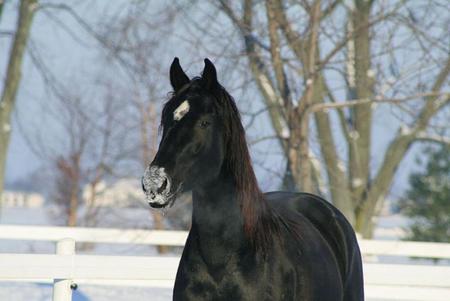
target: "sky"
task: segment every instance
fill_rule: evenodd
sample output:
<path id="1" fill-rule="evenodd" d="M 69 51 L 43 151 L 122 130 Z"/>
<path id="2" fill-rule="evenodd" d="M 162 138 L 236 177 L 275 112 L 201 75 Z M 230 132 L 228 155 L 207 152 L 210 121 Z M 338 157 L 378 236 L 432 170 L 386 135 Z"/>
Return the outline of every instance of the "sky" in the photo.
<path id="1" fill-rule="evenodd" d="M 32 44 L 39 52 L 49 68 L 63 80 L 69 80 L 75 73 L 79 76 L 92 72 L 96 67 L 95 61 L 98 54 L 96 42 L 90 37 L 70 15 L 62 13 L 57 14 L 59 20 L 52 20 L 44 12 L 38 12 L 33 22 L 31 37 Z M 6 177 L 6 182 L 9 183 L 25 177 L 42 166 L 42 161 L 31 149 L 27 141 L 27 135 L 23 129 L 46 124 L 50 126 L 42 109 L 42 103 L 46 102 L 46 93 L 41 76 L 32 63 L 28 55 L 24 60 L 23 77 L 18 96 L 17 106 L 13 118 L 13 127 L 7 162 Z M 392 136 L 395 131 L 397 124 L 389 114 L 389 109 L 385 107 L 375 111 L 375 121 L 373 139 L 374 153 L 384 152 L 387 144 L 378 142 Z M 113 1 L 99 0 L 97 1 L 74 1 L 68 2 L 89 22 L 96 23 L 98 17 L 105 13 L 106 3 L 111 11 L 115 11 L 125 5 L 127 1 Z M 399 197 L 407 185 L 408 173 L 416 168 L 414 157 L 420 147 L 414 147 L 399 167 L 392 189 L 393 197 Z M 271 162 L 275 169 L 283 168 L 279 155 L 262 154 L 261 150 L 276 149 L 276 142 L 272 141 L 261 144 L 253 149 L 253 157 L 255 161 Z M 5 5 L 3 17 L 0 21 L 0 30 L 12 30 L 15 24 L 17 7 L 17 1 L 10 1 Z M 9 37 L 0 36 L 0 76 L 4 76 L 7 55 L 9 51 Z M 262 169 L 257 167 L 258 178 L 265 189 L 276 189 L 279 183 L 273 180 L 273 175 Z M 188 75 L 198 75 L 204 65 L 200 65 L 204 56 L 200 54 L 198 59 L 194 59 L 195 65 L 190 58 L 185 64 Z M 259 133 L 269 130 L 267 119 L 261 118 L 256 125 Z M 183 51 L 177 50 L 177 44 L 166 56 L 180 56 L 183 64 Z M 212 61 L 219 61 L 218 65 L 219 79 L 225 77 L 220 68 L 221 62 L 226 59 L 216 57 Z M 254 104 L 251 109 L 255 112 L 262 104 Z M 247 105 L 243 105 L 238 102 L 239 107 L 244 110 L 249 109 Z M 75 34 L 76 38 L 68 34 L 67 29 Z M 255 132 L 250 131 L 248 136 L 255 136 Z M 167 58 L 167 69 L 171 61 Z M 381 162 L 374 162 L 375 167 Z M 61 24 L 67 27 L 62 29 Z M 78 38 L 84 42 L 79 43 Z M 167 86 L 168 92 L 171 87 Z"/>
<path id="2" fill-rule="evenodd" d="M 48 67 L 64 81 L 76 73 L 90 72 L 96 65 L 90 65 L 95 54 L 95 43 L 68 14 L 58 14 L 60 21 L 72 31 L 76 32 L 77 36 L 87 42 L 82 46 L 72 37 L 54 20 L 50 20 L 44 12 L 38 12 L 33 20 L 31 35 L 31 40 Z M 17 98 L 16 110 L 13 116 L 13 127 L 6 168 L 6 181 L 11 182 L 21 178 L 41 167 L 42 163 L 40 158 L 29 147 L 24 129 L 29 127 L 29 123 L 39 126 L 47 122 L 45 114 L 40 114 L 42 108 L 41 104 L 46 102 L 46 93 L 41 75 L 34 67 L 28 54 L 24 60 L 22 80 Z M 93 20 L 95 16 L 104 10 L 103 6 L 107 1 L 97 1 L 93 4 L 89 1 L 81 1 L 74 7 L 83 12 L 84 17 L 89 21 Z M 5 6 L 2 20 L 0 22 L 0 28 L 4 30 L 13 29 L 16 21 L 17 1 L 9 1 Z M 0 73 L 3 77 L 6 64 L 5 58 L 10 50 L 6 47 L 9 43 L 2 37 L 0 51 Z M 125 1 L 114 1 L 118 8 Z"/>

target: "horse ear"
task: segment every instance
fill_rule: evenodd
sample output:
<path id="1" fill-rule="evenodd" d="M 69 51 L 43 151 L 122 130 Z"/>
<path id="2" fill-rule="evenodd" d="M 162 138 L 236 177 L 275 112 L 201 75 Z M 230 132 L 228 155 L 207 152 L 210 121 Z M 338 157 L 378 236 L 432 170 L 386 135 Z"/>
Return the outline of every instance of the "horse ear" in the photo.
<path id="1" fill-rule="evenodd" d="M 208 89 L 214 88 L 218 85 L 217 76 L 216 70 L 214 64 L 207 58 L 206 57 L 204 61 L 205 65 L 202 75 L 202 79 Z"/>
<path id="2" fill-rule="evenodd" d="M 179 91 L 182 87 L 190 82 L 189 78 L 188 77 L 183 70 L 180 65 L 178 57 L 175 57 L 171 65 L 170 70 L 170 81 L 173 88 L 175 92 Z"/>

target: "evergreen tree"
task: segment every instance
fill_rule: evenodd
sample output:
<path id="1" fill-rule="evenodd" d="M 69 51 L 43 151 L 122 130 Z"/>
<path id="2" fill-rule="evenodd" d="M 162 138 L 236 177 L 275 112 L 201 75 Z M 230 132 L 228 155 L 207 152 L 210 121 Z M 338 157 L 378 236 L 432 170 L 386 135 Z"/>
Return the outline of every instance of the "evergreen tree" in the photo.
<path id="1" fill-rule="evenodd" d="M 406 193 L 406 197 L 400 201 L 400 208 L 401 212 L 412 219 L 412 223 L 409 227 L 409 233 L 407 240 L 424 241 L 450 242 L 450 147 L 446 146 L 442 146 L 438 149 L 427 149 L 429 152 L 429 158 L 423 171 L 412 174 L 409 179 L 410 188 Z"/>

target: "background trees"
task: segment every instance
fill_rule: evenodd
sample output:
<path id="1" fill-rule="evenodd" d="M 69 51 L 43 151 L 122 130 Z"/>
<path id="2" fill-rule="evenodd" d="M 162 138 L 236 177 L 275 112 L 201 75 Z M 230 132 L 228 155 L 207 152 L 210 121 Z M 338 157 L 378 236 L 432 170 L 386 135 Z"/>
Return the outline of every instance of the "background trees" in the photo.
<path id="1" fill-rule="evenodd" d="M 95 58 L 87 68 L 71 67 L 72 77 L 61 77 L 67 71 L 49 66 L 56 60 L 42 55 L 43 50 L 32 43 L 29 48 L 33 66 L 41 71 L 47 94 L 39 100 L 64 124 L 78 116 L 83 132 L 99 145 L 86 144 L 83 149 L 80 185 L 94 184 L 100 179 L 128 177 L 138 178 L 153 154 L 158 138 L 157 127 L 158 113 L 169 91 L 167 68 L 174 56 L 179 56 L 191 76 L 199 72 L 190 68 L 209 56 L 221 70 L 220 80 L 235 97 L 243 113 L 260 179 L 279 177 L 285 188 L 322 194 L 340 208 L 360 233 L 370 237 L 373 225 L 372 219 L 377 213 L 396 178 L 396 172 L 419 140 L 448 145 L 450 46 L 448 34 L 449 15 L 446 1 L 319 0 L 301 1 L 274 0 L 196 1 L 179 0 L 169 3 L 155 3 L 151 1 L 125 2 L 101 6 L 95 1 L 40 2 L 38 14 L 45 15 L 56 28 L 73 39 L 71 43 L 90 50 Z M 55 151 L 43 157 L 61 172 L 80 153 L 78 147 Z M 36 131 L 46 134 L 52 123 L 35 126 L 24 127 L 32 147 L 37 148 L 36 137 L 49 138 L 41 145 L 54 148 L 49 135 L 35 135 Z M 105 160 L 93 155 L 106 134 L 121 137 L 108 144 Z M 82 146 L 82 140 L 58 133 L 64 142 L 77 141 L 73 146 Z M 159 228 L 164 225 L 162 217 L 152 212 Z M 78 133 L 70 129 L 78 122 L 71 122 L 64 133 Z M 89 58 L 77 58 L 81 65 Z M 118 150 L 117 145 L 127 145 L 126 149 Z M 71 112 L 67 115 L 59 114 L 57 110 Z M 115 109 L 106 110 L 109 104 Z"/>
<path id="2" fill-rule="evenodd" d="M 450 150 L 448 146 L 442 146 L 437 149 L 428 148 L 428 158 L 421 158 L 420 161 L 427 160 L 424 170 L 411 174 L 409 180 L 410 187 L 407 192 L 405 198 L 401 200 L 399 207 L 401 212 L 412 219 L 412 223 L 409 227 L 409 234 L 405 239 L 416 241 L 429 241 L 450 242 L 450 160 Z"/>
<path id="3" fill-rule="evenodd" d="M 97 222 L 96 198 L 102 185 L 110 186 L 120 179 L 131 178 L 138 184 L 143 171 L 152 159 L 158 140 L 158 112 L 168 94 L 163 81 L 166 69 L 162 70 L 160 57 L 166 51 L 165 36 L 170 28 L 175 12 L 166 9 L 163 14 L 158 14 L 156 6 L 145 2 L 109 5 L 105 3 L 97 8 L 95 2 L 87 1 L 79 5 L 77 1 L 55 1 L 38 3 L 38 18 L 45 18 L 45 22 L 53 30 L 52 34 L 65 36 L 65 44 L 72 44 L 78 50 L 68 52 L 63 63 L 55 66 L 57 59 L 48 49 L 56 50 L 58 56 L 63 57 L 62 48 L 41 36 L 31 40 L 26 53 L 32 65 L 27 67 L 38 74 L 36 82 L 42 82 L 43 91 L 35 87 L 36 101 L 26 109 L 35 112 L 35 117 L 28 120 L 20 119 L 20 132 L 26 139 L 31 150 L 42 161 L 41 176 L 47 178 L 43 191 L 58 207 L 53 213 L 59 223 L 71 226 L 81 225 L 94 226 Z M 163 230 L 168 224 L 158 210 L 150 211 L 154 228 Z M 136 202 L 135 206 L 140 207 L 142 202 Z M 9 12 L 15 3 L 10 3 Z M 139 184 L 135 190 L 141 190 Z"/>
<path id="4" fill-rule="evenodd" d="M 449 21 L 448 13 L 441 14 L 443 2 L 373 1 L 300 1 L 296 2 L 277 0 L 258 1 L 245 0 L 237 2 L 221 1 L 210 3 L 217 10 L 209 15 L 224 14 L 235 29 L 234 36 L 223 31 L 223 40 L 238 35 L 241 48 L 223 52 L 244 56 L 256 87 L 265 103 L 274 133 L 286 162 L 284 183 L 289 188 L 325 194 L 341 209 L 357 230 L 365 236 L 372 234 L 372 219 L 388 193 L 398 167 L 414 142 L 426 139 L 448 144 L 448 138 L 433 131 L 439 127 L 439 116 L 448 115 L 446 108 L 449 102 L 448 81 L 450 70 L 449 44 L 445 28 Z M 374 135 L 383 121 L 383 114 L 391 114 L 391 129 L 387 133 Z M 204 27 L 202 33 L 207 36 L 211 30 Z M 326 182 L 326 187 L 318 189 L 320 182 Z M 317 156 L 320 164 L 313 164 Z M 380 143 L 386 147 L 379 151 Z M 196 26 L 203 26 L 199 21 Z"/>
<path id="5" fill-rule="evenodd" d="M 11 126 L 11 117 L 16 101 L 16 97 L 19 87 L 22 75 L 22 63 L 26 46 L 30 32 L 32 22 L 37 6 L 37 0 L 21 0 L 15 33 L 11 34 L 13 38 L 11 49 L 9 52 L 6 75 L 2 84 L 2 92 L 0 102 L 0 195 L 2 194 L 4 183 L 4 177 L 7 153 L 10 138 Z M 0 1 L 0 20 L 2 17 L 4 2 Z M 0 198 L 0 218 L 1 216 L 1 200 Z"/>

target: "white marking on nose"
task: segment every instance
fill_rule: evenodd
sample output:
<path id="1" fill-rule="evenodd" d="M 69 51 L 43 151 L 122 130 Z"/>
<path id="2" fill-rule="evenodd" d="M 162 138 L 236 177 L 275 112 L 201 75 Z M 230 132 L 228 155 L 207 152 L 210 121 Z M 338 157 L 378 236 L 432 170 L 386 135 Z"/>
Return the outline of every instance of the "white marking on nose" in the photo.
<path id="1" fill-rule="evenodd" d="M 152 166 L 147 168 L 145 172 L 142 180 L 144 185 L 146 198 L 148 202 L 153 203 L 163 204 L 167 202 L 167 198 L 170 193 L 171 188 L 171 184 L 170 180 L 165 171 L 163 167 Z M 166 186 L 162 189 L 161 188 L 166 180 Z M 161 189 L 162 191 L 158 191 Z"/>
<path id="2" fill-rule="evenodd" d="M 173 114 L 174 120 L 178 121 L 182 119 L 189 111 L 190 107 L 189 102 L 186 100 L 180 104 L 177 109 L 174 110 Z"/>

